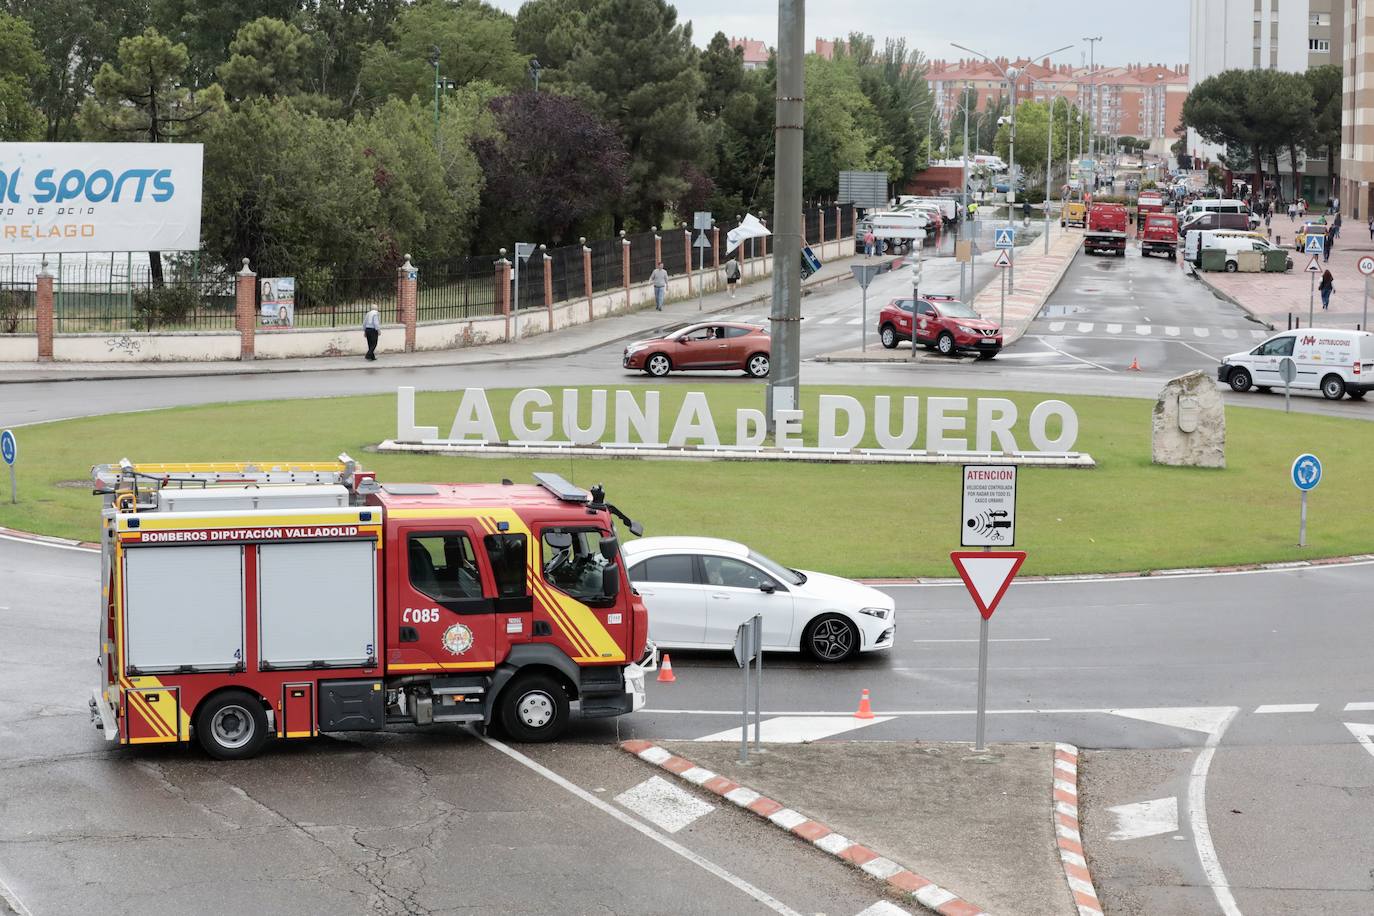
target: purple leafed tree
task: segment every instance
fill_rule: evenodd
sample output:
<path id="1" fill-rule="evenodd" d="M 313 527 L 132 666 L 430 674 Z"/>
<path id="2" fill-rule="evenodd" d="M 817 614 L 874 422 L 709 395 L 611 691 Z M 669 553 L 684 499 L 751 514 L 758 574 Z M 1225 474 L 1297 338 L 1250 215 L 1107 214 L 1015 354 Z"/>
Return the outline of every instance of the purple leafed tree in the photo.
<path id="1" fill-rule="evenodd" d="M 612 210 L 626 189 L 628 157 L 617 132 L 574 99 L 547 92 L 522 92 L 493 99 L 490 103 L 500 136 L 478 141 L 474 146 L 485 176 L 483 199 L 484 223 L 504 236 L 512 229 L 532 237 L 559 245 L 578 223 Z"/>

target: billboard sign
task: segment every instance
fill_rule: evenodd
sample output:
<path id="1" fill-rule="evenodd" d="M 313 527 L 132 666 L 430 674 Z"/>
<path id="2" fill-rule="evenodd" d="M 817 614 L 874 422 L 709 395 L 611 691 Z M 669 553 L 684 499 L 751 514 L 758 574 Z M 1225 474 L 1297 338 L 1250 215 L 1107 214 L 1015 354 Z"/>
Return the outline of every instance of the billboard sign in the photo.
<path id="1" fill-rule="evenodd" d="M 32 254 L 65 252 L 160 251 L 196 250 L 200 247 L 203 147 L 197 144 L 99 143 L 0 143 L 0 254 Z"/>
<path id="2" fill-rule="evenodd" d="M 280 278 L 263 278 L 259 279 L 260 289 L 260 325 L 264 327 L 277 328 L 290 328 L 294 326 L 294 276 Z"/>
<path id="3" fill-rule="evenodd" d="M 840 171 L 838 181 L 838 193 L 836 199 L 837 203 L 851 203 L 861 208 L 868 209 L 885 208 L 888 204 L 888 176 L 886 172 Z"/>

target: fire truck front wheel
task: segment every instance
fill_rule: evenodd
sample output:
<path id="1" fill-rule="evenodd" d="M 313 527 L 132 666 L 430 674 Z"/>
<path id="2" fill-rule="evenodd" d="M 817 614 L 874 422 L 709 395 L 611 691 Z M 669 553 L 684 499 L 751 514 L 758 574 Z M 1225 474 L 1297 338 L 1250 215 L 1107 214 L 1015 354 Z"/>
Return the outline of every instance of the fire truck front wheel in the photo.
<path id="1" fill-rule="evenodd" d="M 502 692 L 499 701 L 498 718 L 503 731 L 514 740 L 522 742 L 539 742 L 556 740 L 567 727 L 570 713 L 568 697 L 561 683 L 550 675 L 533 672 L 516 677 Z"/>
<path id="2" fill-rule="evenodd" d="M 213 696 L 203 704 L 196 717 L 196 735 L 204 750 L 212 757 L 223 760 L 246 759 L 257 755 L 268 736 L 267 719 L 262 702 L 253 694 L 240 690 L 228 690 Z"/>

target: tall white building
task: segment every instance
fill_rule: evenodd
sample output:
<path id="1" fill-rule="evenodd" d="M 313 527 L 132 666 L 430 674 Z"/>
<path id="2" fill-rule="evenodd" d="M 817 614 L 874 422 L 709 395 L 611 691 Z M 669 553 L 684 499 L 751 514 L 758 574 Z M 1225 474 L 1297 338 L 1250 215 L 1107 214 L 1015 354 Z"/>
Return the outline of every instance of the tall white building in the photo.
<path id="1" fill-rule="evenodd" d="M 1190 26 L 1189 89 L 1209 77 L 1229 69 L 1273 69 L 1304 73 L 1309 64 L 1309 0 L 1191 0 Z M 1187 137 L 1189 153 L 1213 159 L 1225 148 L 1204 142 L 1191 128 Z"/>

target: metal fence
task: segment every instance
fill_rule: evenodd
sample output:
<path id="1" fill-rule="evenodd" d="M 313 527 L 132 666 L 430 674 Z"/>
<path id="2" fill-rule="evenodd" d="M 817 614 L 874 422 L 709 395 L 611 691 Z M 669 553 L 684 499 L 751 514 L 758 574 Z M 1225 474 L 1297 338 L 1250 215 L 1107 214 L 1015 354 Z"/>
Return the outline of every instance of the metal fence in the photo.
<path id="1" fill-rule="evenodd" d="M 610 289 L 624 288 L 623 265 L 623 242 L 618 236 L 609 239 L 590 241 L 587 246 L 591 249 L 592 271 L 592 287 L 594 294 Z"/>
<path id="2" fill-rule="evenodd" d="M 498 307 L 498 290 L 495 267 L 499 255 L 453 258 L 419 265 L 419 280 L 417 296 L 417 320 L 422 322 L 459 319 L 496 314 Z"/>
<path id="3" fill-rule="evenodd" d="M 32 334 L 36 332 L 36 268 L 17 269 L 14 265 L 0 265 L 0 334 Z"/>
<path id="4" fill-rule="evenodd" d="M 307 275 L 296 275 L 294 326 L 298 328 L 359 328 L 368 310 L 376 307 L 384 323 L 398 322 L 396 296 L 396 277 L 394 273 L 351 278 L 315 277 Z"/>

